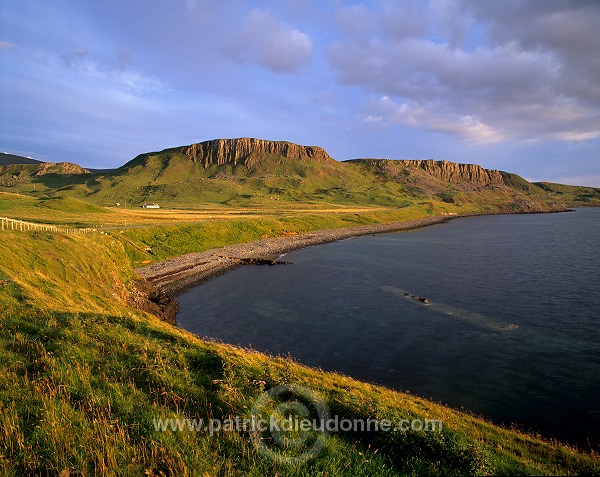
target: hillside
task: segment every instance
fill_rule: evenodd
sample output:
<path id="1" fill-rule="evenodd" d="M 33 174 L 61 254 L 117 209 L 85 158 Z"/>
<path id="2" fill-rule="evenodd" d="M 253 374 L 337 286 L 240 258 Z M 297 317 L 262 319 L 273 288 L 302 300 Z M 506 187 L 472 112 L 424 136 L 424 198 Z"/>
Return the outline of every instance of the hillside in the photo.
<path id="1" fill-rule="evenodd" d="M 0 243 L 0 304 L 3 311 L 0 323 L 0 374 L 3 384 L 0 394 L 0 467 L 1 475 L 282 475 L 291 476 L 332 475 L 360 476 L 512 474 L 579 474 L 599 472 L 597 457 L 556 443 L 495 426 L 484 420 L 411 395 L 361 383 L 349 378 L 304 367 L 288 359 L 276 358 L 197 338 L 132 307 L 131 296 L 136 294 L 135 276 L 126 252 L 127 242 L 120 234 L 59 235 L 4 231 Z M 330 433 L 317 460 L 283 465 L 258 453 L 248 432 L 224 431 L 213 433 L 156 429 L 156 419 L 176 418 L 209 419 L 247 418 L 258 396 L 268 388 L 292 383 L 308 387 L 318 394 L 335 417 L 361 420 L 442 419 L 443 431 L 435 432 Z M 213 246 L 221 240 L 219 233 L 211 235 Z M 261 221 L 247 223 L 248 230 Z"/>
<path id="2" fill-rule="evenodd" d="M 142 154 L 118 169 L 107 171 L 90 171 L 64 163 L 49 166 L 15 165 L 0 167 L 0 191 L 25 193 L 36 196 L 56 196 L 80 198 L 104 206 L 124 205 L 139 206 L 146 202 L 157 202 L 168 208 L 193 208 L 203 204 L 218 204 L 237 207 L 272 206 L 283 203 L 303 203 L 403 207 L 415 201 L 430 202 L 433 210 L 450 213 L 481 211 L 494 212 L 526 212 L 559 209 L 563 206 L 600 205 L 600 190 L 592 188 L 548 185 L 530 183 L 515 174 L 486 169 L 473 164 L 456 164 L 445 161 L 419 160 L 360 159 L 342 162 L 332 159 L 323 148 L 312 146 L 302 146 L 287 142 L 240 138 L 215 140 Z"/>
<path id="3" fill-rule="evenodd" d="M 38 165 L 44 163 L 42 162 L 29 157 L 25 157 L 4 152 L 0 154 L 0 167 L 15 164 L 36 164 Z"/>
<path id="4" fill-rule="evenodd" d="M 76 164 L 64 162 L 58 163 L 49 163 L 32 160 L 34 162 L 11 162 L 4 165 L 0 165 L 0 190 L 13 191 L 18 191 L 22 189 L 40 184 L 42 190 L 47 189 L 57 189 L 73 176 L 90 174 L 89 171 Z"/>

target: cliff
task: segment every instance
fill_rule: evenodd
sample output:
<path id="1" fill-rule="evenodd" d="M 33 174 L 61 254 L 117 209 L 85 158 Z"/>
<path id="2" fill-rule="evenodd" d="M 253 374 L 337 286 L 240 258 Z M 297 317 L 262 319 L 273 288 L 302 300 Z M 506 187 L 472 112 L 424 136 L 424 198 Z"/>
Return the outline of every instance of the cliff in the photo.
<path id="1" fill-rule="evenodd" d="M 290 159 L 301 160 L 314 160 L 324 163 L 334 161 L 323 148 L 312 146 L 303 146 L 283 141 L 273 141 L 250 138 L 239 138 L 235 139 L 217 139 L 179 148 L 179 152 L 191 158 L 193 162 L 201 163 L 205 167 L 212 165 L 221 165 L 227 163 L 234 163 L 243 162 L 251 155 L 263 155 L 282 156 Z"/>
<path id="2" fill-rule="evenodd" d="M 407 174 L 416 172 L 425 173 L 429 176 L 444 182 L 455 184 L 460 184 L 467 183 L 478 186 L 505 185 L 504 177 L 500 171 L 487 169 L 475 164 L 462 164 L 445 161 L 425 160 L 401 160 L 379 159 L 357 159 L 348 162 L 362 164 L 374 169 L 379 173 L 387 174 L 398 179 Z"/>
<path id="3" fill-rule="evenodd" d="M 513 175 L 494 170 L 487 169 L 475 164 L 462 164 L 445 161 L 423 160 L 358 159 L 348 161 L 361 169 L 365 173 L 373 173 L 381 179 L 386 180 L 390 179 L 402 185 L 408 194 L 423 196 L 433 196 L 448 190 L 461 191 L 479 191 L 483 189 L 506 188 L 512 186 L 506 183 Z M 524 183 L 529 184 L 523 179 Z"/>
<path id="4" fill-rule="evenodd" d="M 422 169 L 429 174 L 434 177 L 444 181 L 453 183 L 468 182 L 482 186 L 497 185 L 504 185 L 503 177 L 500 171 L 487 169 L 475 164 L 462 164 L 444 161 L 426 160 L 400 160 L 401 164 L 408 167 L 414 167 Z"/>

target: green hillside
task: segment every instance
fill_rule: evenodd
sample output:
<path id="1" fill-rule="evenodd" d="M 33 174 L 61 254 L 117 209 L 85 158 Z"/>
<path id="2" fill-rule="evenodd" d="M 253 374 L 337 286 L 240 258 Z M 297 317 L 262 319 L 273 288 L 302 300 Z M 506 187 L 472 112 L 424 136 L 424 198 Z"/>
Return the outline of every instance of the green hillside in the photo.
<path id="1" fill-rule="evenodd" d="M 491 170 L 502 180 L 477 182 L 487 170 L 471 164 L 446 177 L 443 172 L 451 163 L 414 165 L 424 161 L 359 160 L 339 162 L 327 157 L 315 156 L 312 149 L 290 143 L 241 139 L 237 140 L 222 140 L 215 146 L 215 141 L 140 155 L 120 168 L 108 171 L 89 171 L 64 163 L 42 167 L 36 164 L 0 166 L 0 191 L 22 193 L 39 197 L 75 197 L 103 206 L 139 206 L 147 202 L 156 202 L 168 208 L 194 208 L 203 204 L 217 204 L 239 207 L 268 206 L 277 207 L 282 203 L 325 203 L 329 204 L 402 207 L 416 200 L 426 200 L 446 203 L 449 212 L 483 209 L 490 211 L 531 211 L 555 205 L 579 206 L 600 204 L 598 189 L 527 182 L 515 174 Z M 233 159 L 216 160 L 211 147 L 218 147 L 232 153 L 228 148 L 235 147 L 235 141 L 254 141 L 265 146 L 264 150 L 245 150 Z M 198 153 L 210 154 L 209 159 L 197 160 Z M 290 152 L 292 146 L 300 151 Z"/>
<path id="2" fill-rule="evenodd" d="M 544 182 L 537 182 L 533 184 L 546 192 L 552 199 L 559 201 L 561 200 L 568 204 L 583 206 L 596 206 L 600 204 L 600 188 L 585 187 L 577 186 L 572 186 L 560 184 Z"/>
<path id="3" fill-rule="evenodd" d="M 200 339 L 131 307 L 131 297 L 135 290 L 135 277 L 126 252 L 127 243 L 120 234 L 63 235 L 4 231 L 0 243 L 0 380 L 0 474 L 8 476 L 35 475 L 94 475 L 309 476 L 314 475 L 357 476 L 519 474 L 579 474 L 599 472 L 597 456 L 491 424 L 479 418 L 410 395 L 358 382 L 346 377 L 303 367 L 295 362 Z M 304 462 L 282 464 L 259 453 L 247 432 L 225 431 L 213 433 L 192 431 L 156 430 L 155 420 L 171 418 L 223 419 L 247 416 L 264 389 L 292 383 L 313 390 L 339 420 L 442 420 L 443 430 L 432 432 L 421 431 L 356 433 L 334 432 L 324 441 L 317 458 Z"/>

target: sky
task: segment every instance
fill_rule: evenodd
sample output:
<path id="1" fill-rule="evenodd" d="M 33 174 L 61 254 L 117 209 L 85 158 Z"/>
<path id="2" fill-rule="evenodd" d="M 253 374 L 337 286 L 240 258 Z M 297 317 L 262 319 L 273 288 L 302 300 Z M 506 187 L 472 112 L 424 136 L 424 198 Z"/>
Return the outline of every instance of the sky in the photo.
<path id="1" fill-rule="evenodd" d="M 139 154 L 218 138 L 253 137 L 322 146 L 338 161 L 355 158 L 430 159 L 479 164 L 483 166 L 517 173 L 528 179 L 600 187 L 600 0 L 374 0 L 358 2 L 335 0 L 0 0 L 0 150 L 51 162 L 70 161 L 91 168 L 116 168 Z"/>

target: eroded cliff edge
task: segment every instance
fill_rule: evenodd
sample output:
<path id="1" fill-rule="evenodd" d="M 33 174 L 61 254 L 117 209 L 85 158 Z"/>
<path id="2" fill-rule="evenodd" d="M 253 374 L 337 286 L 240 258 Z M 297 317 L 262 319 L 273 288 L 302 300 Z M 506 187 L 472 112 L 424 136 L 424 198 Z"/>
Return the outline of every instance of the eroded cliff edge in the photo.
<path id="1" fill-rule="evenodd" d="M 220 165 L 228 163 L 236 164 L 245 161 L 249 156 L 254 155 L 258 156 L 265 155 L 279 156 L 300 161 L 309 160 L 314 160 L 325 163 L 334 161 L 323 148 L 315 146 L 304 146 L 284 141 L 273 141 L 250 138 L 237 138 L 233 139 L 217 139 L 194 144 L 180 148 L 179 152 L 189 157 L 194 162 L 200 163 L 205 167 L 212 165 Z"/>

